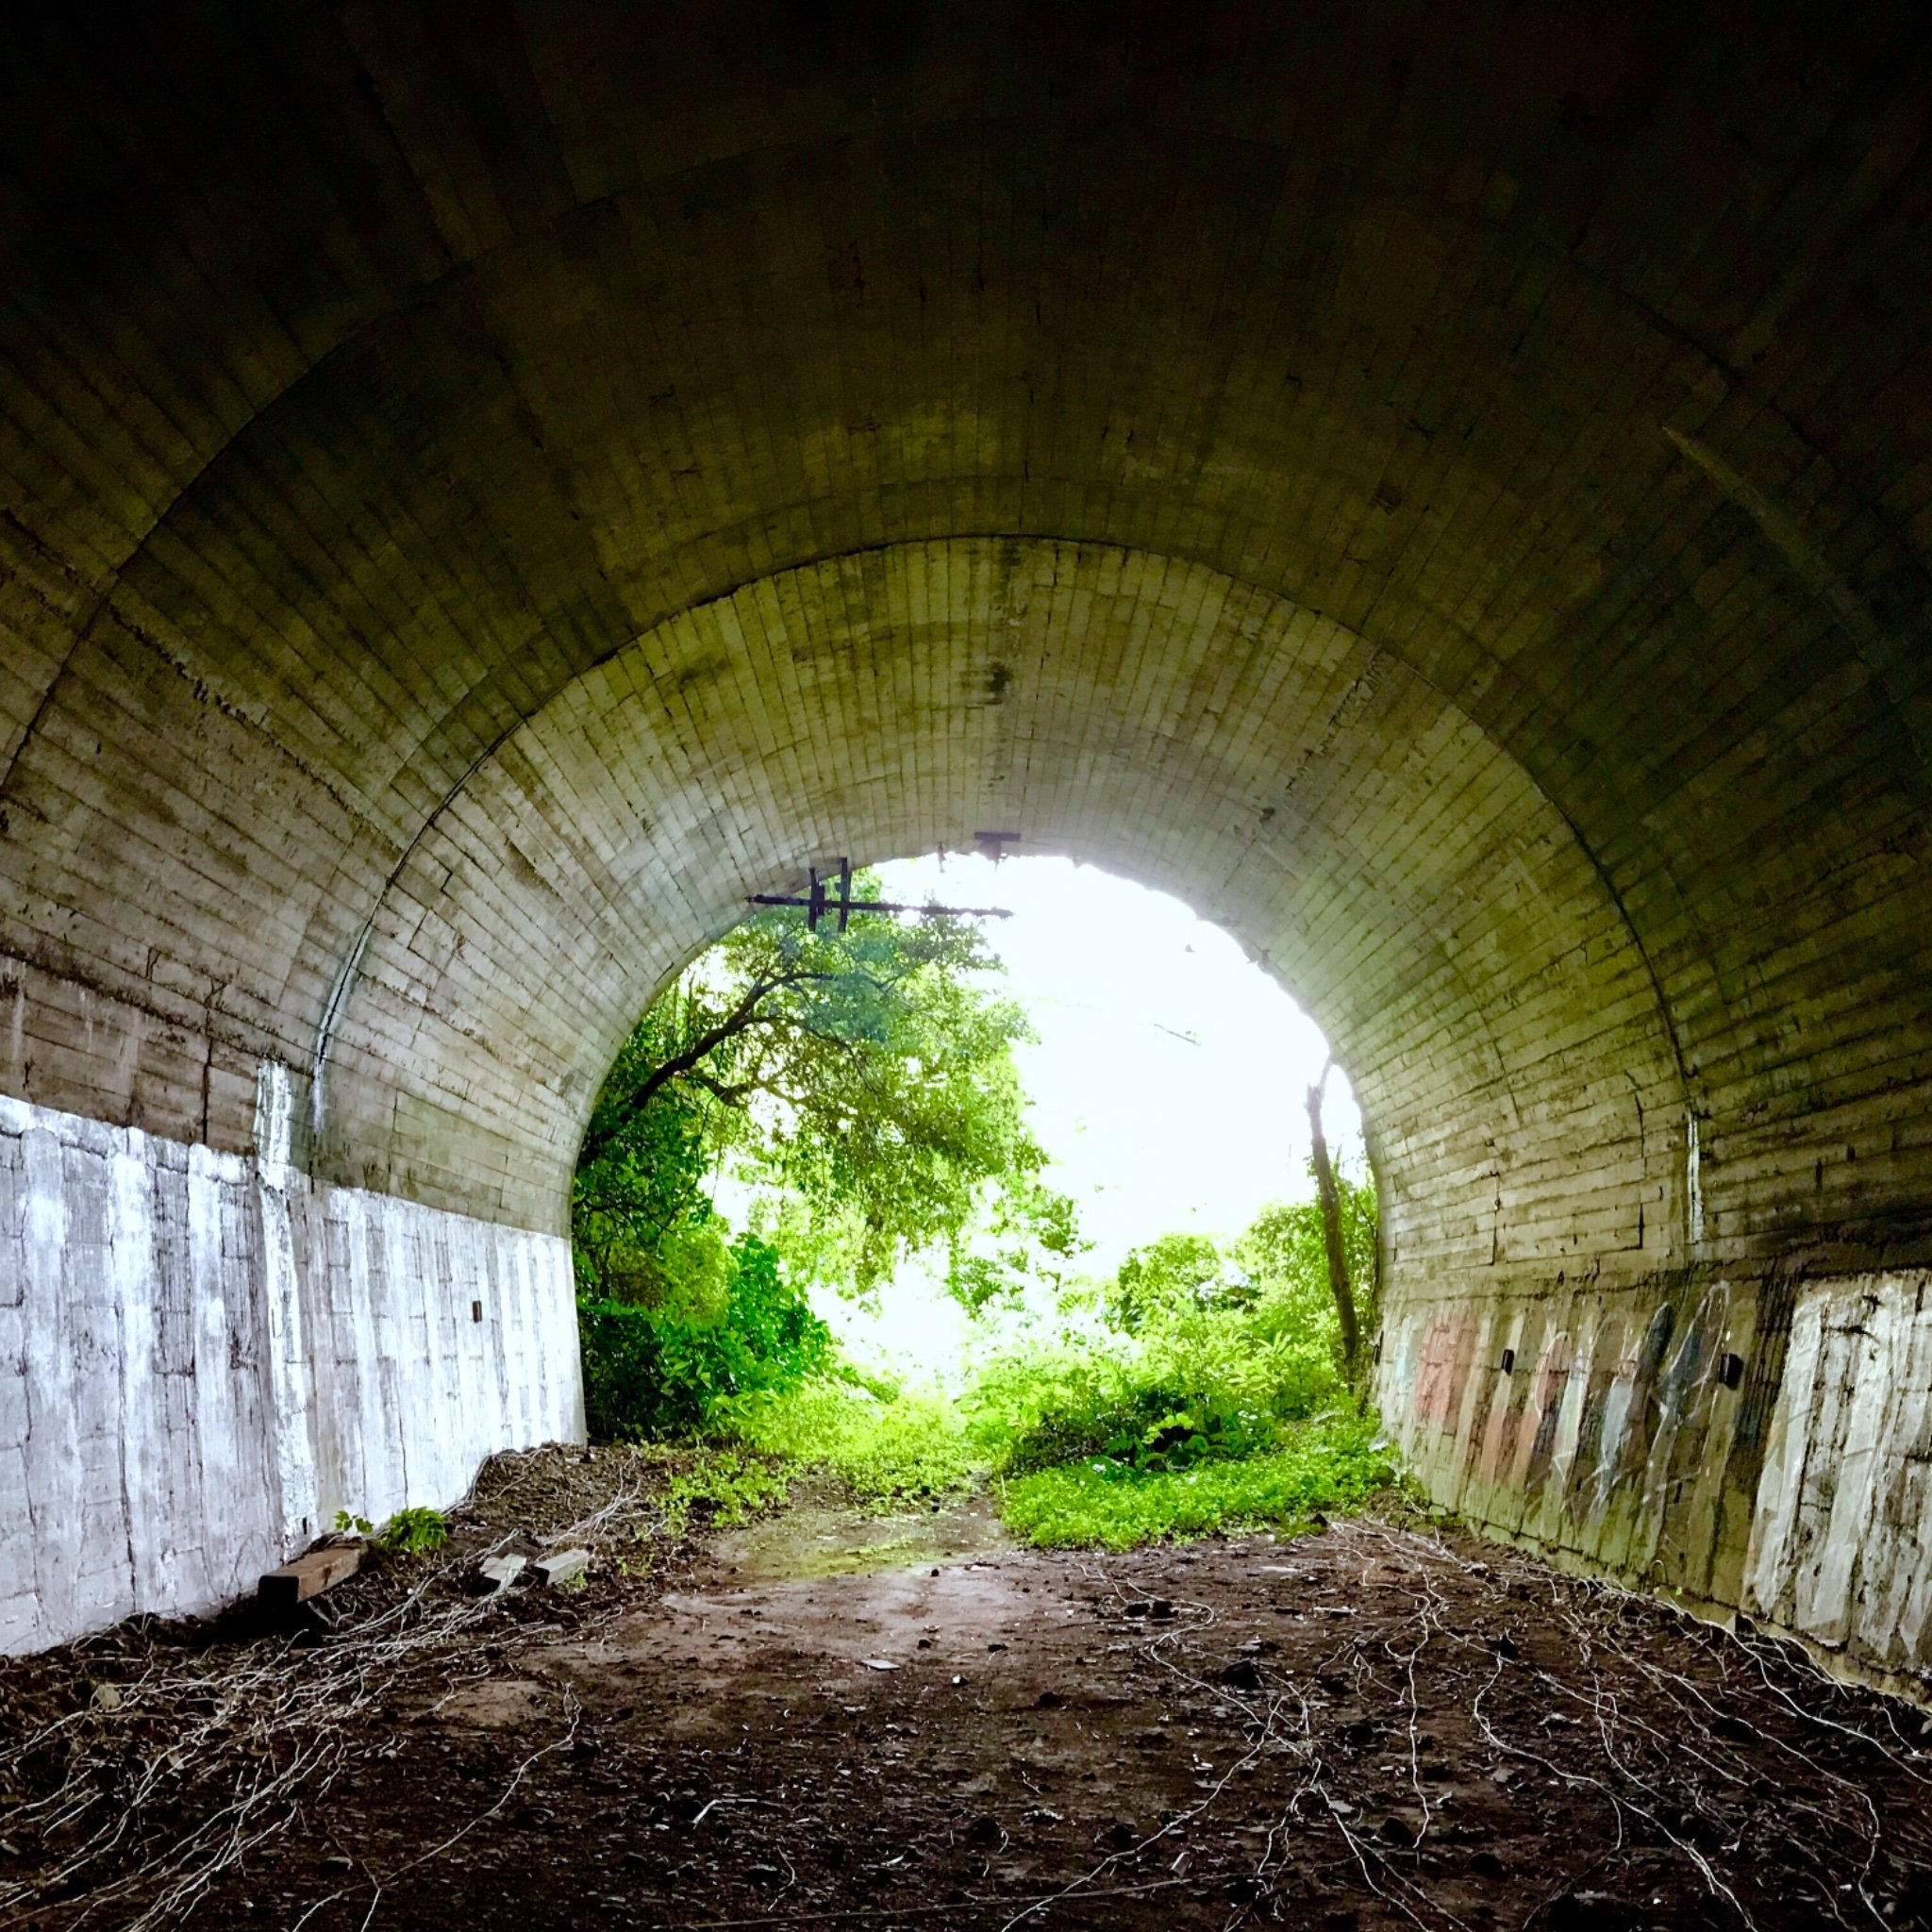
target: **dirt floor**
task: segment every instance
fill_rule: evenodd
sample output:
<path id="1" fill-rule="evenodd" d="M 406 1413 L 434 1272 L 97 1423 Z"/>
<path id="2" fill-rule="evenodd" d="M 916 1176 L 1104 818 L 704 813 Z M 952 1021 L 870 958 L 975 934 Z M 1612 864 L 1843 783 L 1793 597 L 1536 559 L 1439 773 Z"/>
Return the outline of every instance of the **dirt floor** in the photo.
<path id="1" fill-rule="evenodd" d="M 654 1470 L 618 1452 L 503 1459 L 443 1560 L 393 1561 L 341 1589 L 293 1641 L 246 1625 L 129 1627 L 50 1657 L 0 1664 L 0 1926 L 657 1926 L 1544 1928 L 1932 1926 L 1932 1771 L 1916 1711 L 1834 1686 L 1780 1644 L 1727 1636 L 1438 1526 L 1357 1519 L 1290 1543 L 1258 1537 L 1111 1557 L 1015 1551 L 982 1501 L 879 1523 L 810 1499 L 749 1528 L 675 1539 L 653 1514 Z M 598 1552 L 586 1588 L 465 1594 L 479 1551 L 558 1546 L 569 1539 Z"/>

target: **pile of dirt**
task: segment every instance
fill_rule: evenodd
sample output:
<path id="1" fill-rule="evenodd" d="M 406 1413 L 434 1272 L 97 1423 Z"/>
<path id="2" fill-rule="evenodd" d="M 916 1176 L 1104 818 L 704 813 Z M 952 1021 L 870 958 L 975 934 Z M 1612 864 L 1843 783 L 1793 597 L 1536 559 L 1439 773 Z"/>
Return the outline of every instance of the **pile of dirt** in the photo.
<path id="1" fill-rule="evenodd" d="M 577 1629 L 621 1604 L 646 1604 L 688 1571 L 703 1546 L 703 1511 L 665 1510 L 663 1501 L 689 1459 L 662 1450 L 548 1448 L 494 1457 L 448 1521 L 448 1544 L 431 1555 L 407 1556 L 368 1548 L 359 1573 L 291 1614 L 269 1615 L 248 1600 L 209 1620 L 137 1618 L 75 1644 L 26 1657 L 0 1658 L 0 1926 L 224 1924 L 212 1892 L 262 1846 L 303 1834 L 312 1805 L 368 1762 L 395 1755 L 395 1716 L 497 1673 L 508 1646 Z M 537 1556 L 572 1544 L 595 1554 L 596 1592 L 525 1590 L 484 1595 L 477 1564 L 488 1555 Z"/>
<path id="2" fill-rule="evenodd" d="M 38 1747 L 48 1764 L 112 1765 L 138 1821 L 120 1850 L 60 1876 L 98 1810 L 65 1815 L 8 1786 L 0 1924 L 74 1924 L 113 1858 L 153 1869 L 92 1912 L 89 1924 L 141 1924 L 143 1906 L 206 1925 L 641 1926 L 1319 1926 L 1612 1932 L 1709 1926 L 1932 1926 L 1932 1773 L 1916 1711 L 1832 1683 L 1782 1645 L 1724 1634 L 1442 1528 L 1360 1519 L 1290 1543 L 1256 1536 L 1105 1557 L 1012 1549 L 982 1500 L 882 1525 L 817 1506 L 706 1541 L 644 1577 L 621 1573 L 610 1539 L 582 1592 L 514 1594 L 479 1605 L 445 1565 L 449 1625 L 391 1669 L 381 1633 L 408 1625 L 407 1566 L 354 1585 L 366 1596 L 304 1647 L 149 1632 L 0 1667 L 4 1709 L 63 1724 Z M 215 1778 L 182 1768 L 143 1797 L 159 1737 L 143 1728 L 144 1673 L 196 1671 L 233 1725 L 258 1727 L 260 1767 L 284 1776 L 269 1812 L 233 1821 L 234 1749 Z M 594 1520 L 636 1473 L 557 1455 L 484 1487 L 473 1550 L 537 1520 L 536 1493 L 556 1499 L 533 1540 Z M 350 1692 L 326 1725 L 286 1715 L 312 1657 Z M 112 1709 L 91 1701 L 91 1680 L 124 1685 Z M 133 1642 L 141 1672 L 108 1668 Z"/>

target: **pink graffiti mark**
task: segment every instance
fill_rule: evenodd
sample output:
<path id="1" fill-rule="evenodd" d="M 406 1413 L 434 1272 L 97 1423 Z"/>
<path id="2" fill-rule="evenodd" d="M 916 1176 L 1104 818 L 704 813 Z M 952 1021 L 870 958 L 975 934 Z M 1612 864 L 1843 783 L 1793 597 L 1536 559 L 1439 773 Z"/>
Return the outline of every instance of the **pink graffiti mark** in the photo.
<path id="1" fill-rule="evenodd" d="M 1546 1413 L 1559 1399 L 1567 1385 L 1572 1362 L 1572 1344 L 1568 1331 L 1558 1331 L 1549 1341 L 1540 1357 L 1534 1372 L 1533 1384 L 1535 1411 L 1539 1417 Z"/>
<path id="2" fill-rule="evenodd" d="M 1567 1332 L 1558 1331 L 1546 1340 L 1532 1369 L 1496 1377 L 1476 1465 L 1483 1481 L 1517 1491 L 1525 1490 L 1533 1474 L 1540 1477 L 1546 1467 L 1568 1382 L 1572 1348 Z"/>
<path id="3" fill-rule="evenodd" d="M 1411 1407 L 1417 1422 L 1444 1429 L 1452 1427 L 1458 1410 L 1474 1354 L 1476 1324 L 1474 1315 L 1443 1313 L 1433 1318 L 1423 1341 Z"/>
<path id="4" fill-rule="evenodd" d="M 1490 1393 L 1490 1417 L 1482 1431 L 1482 1453 L 1476 1457 L 1476 1471 L 1485 1482 L 1495 1482 L 1495 1475 L 1503 1464 L 1503 1444 L 1508 1434 L 1508 1403 L 1511 1399 L 1511 1383 L 1506 1375 L 1497 1375 L 1493 1389 Z"/>
<path id="5" fill-rule="evenodd" d="M 1572 1360 L 1572 1345 L 1568 1331 L 1559 1330 L 1549 1339 L 1540 1355 L 1530 1379 L 1530 1397 L 1518 1424 L 1516 1452 L 1511 1478 L 1513 1485 L 1525 1491 L 1541 1483 L 1550 1465 L 1556 1435 L 1561 1420 L 1561 1406 L 1568 1389 Z"/>

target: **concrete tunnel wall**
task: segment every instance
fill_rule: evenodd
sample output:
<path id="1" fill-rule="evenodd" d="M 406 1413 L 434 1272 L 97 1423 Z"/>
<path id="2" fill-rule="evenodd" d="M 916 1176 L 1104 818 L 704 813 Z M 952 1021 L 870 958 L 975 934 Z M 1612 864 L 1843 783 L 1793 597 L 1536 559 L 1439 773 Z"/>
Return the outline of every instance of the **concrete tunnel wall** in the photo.
<path id="1" fill-rule="evenodd" d="M 575 1144 L 610 1051 L 657 986 L 758 891 L 836 853 L 880 858 L 1004 828 L 1177 891 L 1264 958 L 1336 1041 L 1372 1123 L 1387 1222 L 1383 1408 L 1435 1492 L 1572 1562 L 1777 1623 L 1909 1682 L 1932 1671 L 1924 1480 L 1932 1252 L 1932 923 L 1926 922 L 1928 360 L 1926 21 L 1882 6 L 1704 21 L 1667 8 L 1360 7 L 639 13 L 541 0 L 498 8 L 67 10 L 0 59 L 0 1641 L 42 1643 L 125 1610 L 206 1604 L 325 1507 L 448 1500 L 489 1449 L 577 1424 L 562 1230 Z M 514 1282 L 533 1311 L 523 1326 L 463 1320 Z"/>
<path id="2" fill-rule="evenodd" d="M 263 1071 L 263 1151 L 242 1158 L 0 1099 L 0 1652 L 40 1649 L 142 1611 L 206 1611 L 254 1591 L 258 1577 L 348 1511 L 382 1521 L 406 1506 L 450 1502 L 494 1450 L 581 1437 L 584 1423 L 568 1242 L 353 1190 L 316 1187 L 287 1164 L 289 1081 L 273 1061 Z"/>

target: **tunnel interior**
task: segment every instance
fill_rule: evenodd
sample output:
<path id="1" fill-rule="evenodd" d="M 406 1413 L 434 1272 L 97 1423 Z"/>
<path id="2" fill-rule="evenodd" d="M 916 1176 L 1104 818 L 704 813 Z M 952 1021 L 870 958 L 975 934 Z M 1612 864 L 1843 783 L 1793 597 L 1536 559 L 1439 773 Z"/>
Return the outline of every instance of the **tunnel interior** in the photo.
<path id="1" fill-rule="evenodd" d="M 1925 24 L 1905 9 L 1747 13 L 1740 32 L 1662 8 L 1308 9 L 637 13 L 560 4 L 490 9 L 66 10 L 8 49 L 0 158 L 0 1645 L 30 1650 L 139 1609 L 205 1607 L 343 1507 L 447 1500 L 488 1451 L 581 1429 L 566 1233 L 569 1174 L 598 1081 L 633 1018 L 685 960 L 807 862 L 964 845 L 988 824 L 1174 891 L 1235 934 L 1309 1007 L 1362 1096 L 1385 1211 L 1384 1416 L 1438 1497 L 1562 1560 L 1798 1631 L 1852 1666 L 1911 1686 L 1932 1666 L 1919 1438 L 1932 1384 L 1926 773 L 1928 694 Z"/>

